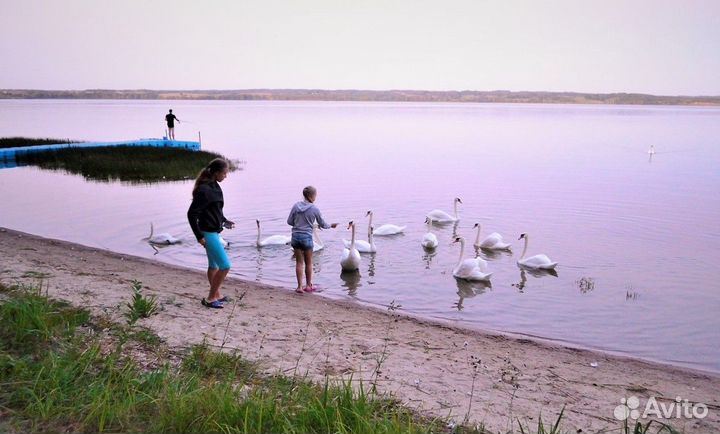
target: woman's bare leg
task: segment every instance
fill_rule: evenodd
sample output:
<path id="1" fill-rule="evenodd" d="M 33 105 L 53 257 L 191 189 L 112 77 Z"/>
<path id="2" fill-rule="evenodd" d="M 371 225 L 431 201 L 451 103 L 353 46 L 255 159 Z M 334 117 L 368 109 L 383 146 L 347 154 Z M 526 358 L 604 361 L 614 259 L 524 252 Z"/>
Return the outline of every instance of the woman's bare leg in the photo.
<path id="1" fill-rule="evenodd" d="M 229 268 L 224 270 L 217 270 L 212 277 L 210 290 L 207 300 L 209 302 L 217 301 L 220 297 L 220 287 L 224 281 L 226 277 L 229 272 Z"/>

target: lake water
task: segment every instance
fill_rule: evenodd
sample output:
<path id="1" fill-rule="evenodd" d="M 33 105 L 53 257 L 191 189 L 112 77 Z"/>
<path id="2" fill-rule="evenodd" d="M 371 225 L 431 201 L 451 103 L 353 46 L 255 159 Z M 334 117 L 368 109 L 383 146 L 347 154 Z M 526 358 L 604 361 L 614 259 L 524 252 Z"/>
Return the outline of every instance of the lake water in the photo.
<path id="1" fill-rule="evenodd" d="M 264 235 L 289 233 L 286 216 L 307 183 L 319 188 L 318 204 L 328 221 L 342 223 L 338 229 L 321 232 L 327 248 L 315 256 L 316 282 L 324 288 L 323 295 L 383 306 L 395 300 L 406 312 L 476 328 L 510 332 L 707 370 L 720 371 L 720 272 L 717 265 L 720 236 L 720 108 L 534 105 L 379 103 L 0 100 L 0 136 L 24 136 L 100 140 L 118 140 L 161 136 L 168 107 L 181 119 L 176 138 L 193 140 L 201 130 L 203 147 L 246 162 L 245 169 L 231 174 L 223 184 L 226 214 L 238 227 L 225 233 L 236 276 L 278 285 L 289 290 L 294 287 L 294 267 L 288 247 L 257 249 L 255 219 L 262 220 Z M 206 266 L 204 251 L 195 241 L 185 218 L 193 184 L 187 182 L 138 186 L 84 181 L 81 177 L 26 167 L 0 170 L 0 226 L 200 269 Z M 492 287 L 457 282 L 451 274 L 459 254 L 459 244 L 451 244 L 453 231 L 469 240 L 466 255 L 472 255 L 473 226 L 478 221 L 486 234 L 497 231 L 513 244 L 513 254 L 483 255 L 493 272 Z M 359 237 L 365 237 L 369 209 L 374 210 L 376 226 L 387 222 L 409 226 L 403 235 L 376 239 L 378 253 L 363 256 L 359 276 L 341 276 L 339 261 L 348 220 L 358 221 Z M 461 197 L 460 225 L 435 228 L 441 243 L 434 254 L 426 254 L 420 245 L 426 212 L 436 208 L 452 212 L 453 197 Z M 530 234 L 529 254 L 545 253 L 558 263 L 557 276 L 523 273 L 515 264 L 522 250 L 519 233 Z M 145 242 L 151 220 L 158 231 L 181 237 L 184 244 L 162 248 L 157 256 Z M 657 152 L 651 159 L 646 151 L 652 144 Z M 199 299 L 206 288 L 197 288 Z"/>

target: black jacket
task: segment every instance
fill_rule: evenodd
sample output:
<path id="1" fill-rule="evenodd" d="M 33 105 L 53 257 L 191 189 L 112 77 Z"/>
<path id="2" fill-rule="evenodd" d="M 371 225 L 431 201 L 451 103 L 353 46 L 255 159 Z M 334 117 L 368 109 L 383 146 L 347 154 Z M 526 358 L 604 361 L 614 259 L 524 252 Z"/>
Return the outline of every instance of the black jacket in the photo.
<path id="1" fill-rule="evenodd" d="M 215 232 L 220 233 L 223 229 L 223 224 L 226 220 L 223 214 L 223 208 L 224 202 L 222 190 L 216 180 L 212 182 L 201 184 L 193 194 L 193 199 L 187 213 L 188 220 L 194 234 L 198 241 L 203 238 L 201 231 L 206 232 Z"/>

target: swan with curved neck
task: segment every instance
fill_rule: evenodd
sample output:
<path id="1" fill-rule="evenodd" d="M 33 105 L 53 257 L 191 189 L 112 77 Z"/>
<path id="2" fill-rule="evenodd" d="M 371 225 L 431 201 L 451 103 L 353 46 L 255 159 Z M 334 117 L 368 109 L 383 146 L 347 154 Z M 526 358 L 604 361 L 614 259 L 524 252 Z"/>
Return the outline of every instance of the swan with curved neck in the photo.
<path id="1" fill-rule="evenodd" d="M 520 258 L 517 262 L 519 266 L 531 269 L 552 270 L 558 265 L 558 262 L 553 262 L 549 257 L 544 254 L 540 254 L 525 258 L 525 255 L 527 251 L 529 242 L 529 236 L 523 232 L 517 240 L 524 239 L 524 246 L 522 254 Z"/>
<path id="2" fill-rule="evenodd" d="M 261 234 L 260 221 L 256 219 L 257 231 L 256 247 L 263 247 L 277 245 L 285 245 L 290 243 L 292 237 L 285 235 L 273 235 L 261 240 Z"/>
<path id="3" fill-rule="evenodd" d="M 439 245 L 438 240 L 436 235 L 432 231 L 432 219 L 426 218 L 425 222 L 427 226 L 427 231 L 424 236 L 421 242 L 422 246 L 427 249 L 434 249 Z"/>
<path id="4" fill-rule="evenodd" d="M 460 243 L 460 254 L 457 266 L 453 269 L 453 276 L 460 279 L 475 281 L 489 281 L 492 274 L 487 272 L 487 262 L 480 258 L 472 258 L 464 259 L 465 241 L 463 237 L 456 237 L 454 243 Z"/>
<path id="5" fill-rule="evenodd" d="M 401 233 L 405 230 L 407 226 L 400 226 L 392 224 L 384 224 L 374 229 L 374 235 L 379 236 L 386 236 L 393 235 Z M 369 216 L 369 226 L 372 226 L 373 221 L 373 211 L 369 210 L 366 215 Z"/>
<path id="6" fill-rule="evenodd" d="M 181 240 L 172 236 L 168 233 L 164 233 L 154 234 L 154 226 L 152 222 L 150 224 L 150 233 L 147 239 L 148 243 L 151 244 L 161 245 L 165 244 L 166 245 L 177 244 L 181 242 Z"/>
<path id="7" fill-rule="evenodd" d="M 427 217 L 438 223 L 447 223 L 456 222 L 460 220 L 458 213 L 458 204 L 462 204 L 461 199 L 456 197 L 453 203 L 453 209 L 454 213 L 452 216 L 444 211 L 436 209 L 431 211 L 427 214 Z"/>
<path id="8" fill-rule="evenodd" d="M 480 242 L 481 224 L 477 222 L 474 227 L 477 228 L 477 232 L 475 241 L 474 246 L 476 249 L 499 250 L 510 250 L 511 244 L 505 243 L 501 235 L 496 232 L 491 233 Z"/>
<path id="9" fill-rule="evenodd" d="M 368 214 L 370 217 L 368 228 L 368 241 L 360 240 L 355 240 L 355 248 L 361 253 L 376 253 L 377 249 L 373 239 L 374 233 L 374 229 L 372 225 L 372 212 L 368 210 Z M 349 249 L 351 241 L 343 240 L 344 246 Z"/>
<path id="10" fill-rule="evenodd" d="M 351 229 L 351 241 L 349 246 L 343 250 L 340 262 L 343 271 L 353 271 L 358 270 L 361 260 L 360 255 L 358 251 L 355 246 L 355 225 L 352 220 L 348 225 L 348 229 Z"/>

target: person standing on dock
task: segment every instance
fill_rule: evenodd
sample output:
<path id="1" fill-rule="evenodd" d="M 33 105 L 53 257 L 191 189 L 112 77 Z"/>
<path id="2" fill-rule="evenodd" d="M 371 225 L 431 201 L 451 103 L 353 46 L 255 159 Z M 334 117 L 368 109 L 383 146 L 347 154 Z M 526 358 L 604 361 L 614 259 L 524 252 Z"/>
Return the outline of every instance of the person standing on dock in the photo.
<path id="1" fill-rule="evenodd" d="M 164 117 L 167 123 L 168 131 L 168 138 L 171 140 L 175 140 L 174 129 L 174 121 L 180 122 L 180 120 L 172 113 L 172 109 L 170 109 L 168 114 Z"/>

